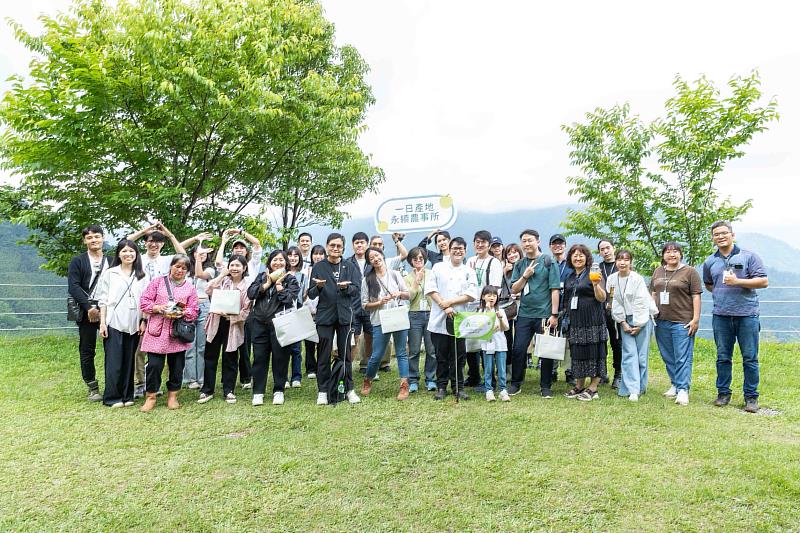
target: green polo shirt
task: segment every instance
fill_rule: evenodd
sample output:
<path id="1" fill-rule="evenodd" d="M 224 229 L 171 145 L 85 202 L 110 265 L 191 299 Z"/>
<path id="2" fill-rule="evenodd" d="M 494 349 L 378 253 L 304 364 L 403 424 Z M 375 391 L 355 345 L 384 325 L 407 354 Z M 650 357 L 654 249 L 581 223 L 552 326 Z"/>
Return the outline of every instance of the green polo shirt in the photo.
<path id="1" fill-rule="evenodd" d="M 518 316 L 529 318 L 546 318 L 551 316 L 553 308 L 551 297 L 551 289 L 560 289 L 560 276 L 557 263 L 548 256 L 550 267 L 545 266 L 545 255 L 541 254 L 535 260 L 523 257 L 515 263 L 511 278 L 512 285 L 520 278 L 527 267 L 536 262 L 534 273 L 527 281 L 527 295 L 524 289 L 520 294 Z"/>

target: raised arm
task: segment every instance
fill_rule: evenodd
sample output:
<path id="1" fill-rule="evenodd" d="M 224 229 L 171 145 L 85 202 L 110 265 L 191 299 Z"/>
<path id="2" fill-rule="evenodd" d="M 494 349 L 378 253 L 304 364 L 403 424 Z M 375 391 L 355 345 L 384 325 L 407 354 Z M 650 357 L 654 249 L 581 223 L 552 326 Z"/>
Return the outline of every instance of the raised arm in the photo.
<path id="1" fill-rule="evenodd" d="M 148 224 L 141 229 L 133 233 L 129 234 L 127 238 L 132 241 L 136 241 L 150 231 L 156 229 L 156 224 Z"/>
<path id="2" fill-rule="evenodd" d="M 159 222 L 157 225 L 158 229 L 163 232 L 170 241 L 174 248 L 176 253 L 186 255 L 186 251 L 182 244 L 178 241 L 174 234 L 162 223 Z"/>

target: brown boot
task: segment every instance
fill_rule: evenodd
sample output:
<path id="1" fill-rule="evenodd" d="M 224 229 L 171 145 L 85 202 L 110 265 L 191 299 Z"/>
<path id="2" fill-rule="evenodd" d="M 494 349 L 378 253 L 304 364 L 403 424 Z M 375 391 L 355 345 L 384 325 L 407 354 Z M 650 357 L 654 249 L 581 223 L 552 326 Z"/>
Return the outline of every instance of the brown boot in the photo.
<path id="1" fill-rule="evenodd" d="M 167 407 L 171 410 L 179 409 L 181 406 L 177 399 L 178 391 L 168 391 Z"/>
<path id="2" fill-rule="evenodd" d="M 409 396 L 409 383 L 407 378 L 402 378 L 400 382 L 400 390 L 397 396 L 397 400 L 401 401 L 406 400 Z"/>
<path id="3" fill-rule="evenodd" d="M 365 377 L 363 381 L 361 392 L 362 396 L 367 396 L 370 394 L 372 385 L 372 380 L 368 378 Z"/>
<path id="4" fill-rule="evenodd" d="M 156 404 L 156 393 L 151 393 L 149 392 L 145 394 L 145 401 L 143 405 L 139 410 L 146 413 L 151 411 L 155 408 Z"/>

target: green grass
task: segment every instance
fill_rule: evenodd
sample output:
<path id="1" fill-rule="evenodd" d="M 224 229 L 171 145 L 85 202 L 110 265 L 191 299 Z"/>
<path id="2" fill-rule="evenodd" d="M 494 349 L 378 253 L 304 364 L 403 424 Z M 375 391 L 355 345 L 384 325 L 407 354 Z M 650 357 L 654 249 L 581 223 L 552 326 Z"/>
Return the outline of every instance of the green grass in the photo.
<path id="1" fill-rule="evenodd" d="M 607 386 L 601 387 L 602 401 L 586 403 L 564 399 L 565 383 L 556 383 L 557 397 L 548 402 L 532 395 L 539 374 L 529 372 L 522 394 L 507 404 L 485 402 L 478 394 L 467 402 L 434 402 L 429 392 L 418 393 L 405 403 L 395 401 L 396 374 L 382 376 L 368 399 L 358 406 L 315 407 L 314 382 L 304 381 L 302 389 L 288 391 L 285 406 L 252 408 L 248 394 L 239 394 L 240 402 L 232 407 L 217 399 L 206 405 L 195 405 L 196 392 L 182 391 L 183 409 L 170 413 L 160 398 L 158 409 L 146 416 L 134 408 L 115 410 L 86 402 L 78 367 L 77 340 L 60 337 L 0 338 L 0 480 L 0 530 L 290 530 L 339 531 L 390 530 L 450 531 L 725 530 L 797 530 L 800 526 L 800 401 L 795 381 L 800 344 L 762 344 L 762 406 L 781 412 L 775 416 L 749 415 L 740 410 L 741 393 L 734 395 L 734 405 L 721 409 L 710 406 L 714 391 L 713 345 L 699 341 L 690 406 L 682 409 L 659 394 L 669 386 L 658 354 L 651 355 L 650 391 L 637 405 L 613 395 Z M 741 364 L 736 360 L 734 390 L 741 390 Z"/>

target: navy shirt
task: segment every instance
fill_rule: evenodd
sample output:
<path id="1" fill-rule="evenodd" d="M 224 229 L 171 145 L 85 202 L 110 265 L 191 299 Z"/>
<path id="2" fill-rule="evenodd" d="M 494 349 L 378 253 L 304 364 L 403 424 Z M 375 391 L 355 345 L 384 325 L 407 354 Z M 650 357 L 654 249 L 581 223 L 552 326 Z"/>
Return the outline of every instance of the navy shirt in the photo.
<path id="1" fill-rule="evenodd" d="M 735 244 L 732 251 L 728 257 L 723 256 L 719 250 L 707 258 L 703 265 L 703 278 L 704 284 L 713 286 L 712 292 L 713 302 L 713 314 L 725 316 L 754 316 L 759 314 L 759 302 L 756 290 L 748 288 L 728 286 L 723 283 L 723 275 L 726 270 L 731 269 L 739 279 L 749 279 L 767 276 L 763 263 L 759 256 L 754 253 L 740 248 Z"/>

